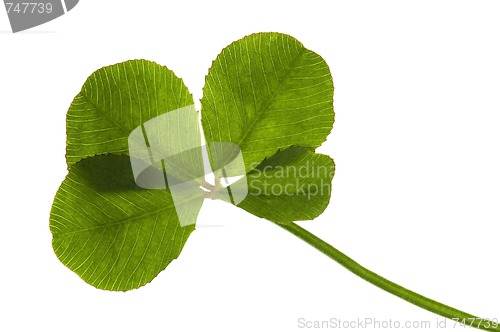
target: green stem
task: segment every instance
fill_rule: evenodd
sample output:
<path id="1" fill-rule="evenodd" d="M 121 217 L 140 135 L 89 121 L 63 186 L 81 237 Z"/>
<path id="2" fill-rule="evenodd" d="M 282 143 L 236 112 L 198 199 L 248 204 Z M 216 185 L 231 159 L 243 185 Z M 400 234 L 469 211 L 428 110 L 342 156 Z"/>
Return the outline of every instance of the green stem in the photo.
<path id="1" fill-rule="evenodd" d="M 488 331 L 500 331 L 500 327 L 497 322 L 488 321 L 438 302 L 418 294 L 384 278 L 362 266 L 346 255 L 308 231 L 294 223 L 286 224 L 276 224 L 303 240 L 353 273 L 363 279 L 378 287 L 415 305 L 434 313 L 450 319 L 458 320 L 459 323 L 464 322 L 469 326 Z"/>

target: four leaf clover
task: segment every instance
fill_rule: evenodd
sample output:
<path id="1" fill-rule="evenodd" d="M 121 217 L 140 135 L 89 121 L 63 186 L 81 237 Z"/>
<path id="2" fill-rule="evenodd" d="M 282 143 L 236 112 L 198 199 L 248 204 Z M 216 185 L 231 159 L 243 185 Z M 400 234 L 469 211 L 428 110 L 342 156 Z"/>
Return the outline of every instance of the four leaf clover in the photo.
<path id="1" fill-rule="evenodd" d="M 334 123 L 332 76 L 326 63 L 319 55 L 307 49 L 293 37 L 278 33 L 257 33 L 234 42 L 224 49 L 214 62 L 208 73 L 201 101 L 201 127 L 192 124 L 184 134 L 180 129 L 157 126 L 158 137 L 179 131 L 182 137 L 166 141 L 163 145 L 179 144 L 187 139 L 201 142 L 201 128 L 206 142 L 212 171 L 215 175 L 215 184 L 209 184 L 202 179 L 199 186 L 213 193 L 185 206 L 176 205 L 173 187 L 153 188 L 139 185 L 133 167 L 135 153 L 130 138 L 134 130 L 150 135 L 146 125 L 166 114 L 179 113 L 186 128 L 186 121 L 193 123 L 193 99 L 183 81 L 167 68 L 147 60 L 132 60 L 99 69 L 88 78 L 79 94 L 75 97 L 67 114 L 67 162 L 69 173 L 55 196 L 50 218 L 50 228 L 53 235 L 53 248 L 60 261 L 93 287 L 115 291 L 131 290 L 147 284 L 173 260 L 177 258 L 195 226 L 195 221 L 205 197 L 220 198 L 216 193 L 224 188 L 235 195 L 242 181 L 247 191 L 242 200 L 226 200 L 257 216 L 278 223 L 312 219 L 320 215 L 329 203 L 334 166 L 332 158 L 314 152 L 326 139 Z M 236 145 L 241 156 L 243 177 L 228 185 L 221 185 L 221 179 L 226 177 L 219 171 L 235 158 L 226 152 L 227 160 L 216 163 L 217 143 Z M 159 174 L 168 169 L 168 160 L 156 160 Z M 170 173 L 191 167 L 173 163 Z M 187 219 L 193 222 L 180 222 Z"/>

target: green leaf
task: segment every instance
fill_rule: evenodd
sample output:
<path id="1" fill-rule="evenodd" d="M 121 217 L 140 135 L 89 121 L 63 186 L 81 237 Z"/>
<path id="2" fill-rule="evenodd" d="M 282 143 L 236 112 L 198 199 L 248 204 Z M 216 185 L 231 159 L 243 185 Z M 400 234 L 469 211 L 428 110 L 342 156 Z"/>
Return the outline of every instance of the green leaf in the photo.
<path id="1" fill-rule="evenodd" d="M 270 158 L 265 160 L 255 169 L 247 174 L 246 179 L 239 180 L 248 182 L 248 195 L 238 206 L 255 215 L 279 223 L 288 223 L 299 220 L 312 220 L 321 214 L 329 204 L 331 192 L 331 184 L 335 169 L 335 165 L 330 157 L 315 153 L 306 148 L 293 146 L 283 151 L 279 151 Z"/>
<path id="2" fill-rule="evenodd" d="M 147 190 L 137 187 L 131 170 L 129 156 L 102 155 L 85 159 L 74 165 L 58 191 L 53 204 L 50 219 L 50 229 L 53 235 L 53 248 L 61 262 L 76 273 L 84 280 L 97 288 L 116 291 L 124 291 L 140 287 L 149 282 L 173 260 L 178 257 L 189 235 L 194 229 L 194 225 L 181 227 L 169 190 Z M 199 210 L 194 209 L 189 213 L 194 213 L 192 217 L 196 219 Z"/>
<path id="3" fill-rule="evenodd" d="M 274 154 L 277 150 L 294 145 L 315 148 L 322 144 L 332 129 L 334 119 L 333 104 L 333 81 L 327 64 L 320 56 L 304 47 L 299 41 L 288 35 L 276 33 L 260 33 L 248 36 L 233 43 L 224 49 L 214 62 L 207 76 L 202 101 L 202 123 L 207 142 L 231 142 L 239 145 L 242 151 L 247 172 L 251 170 L 265 158 Z"/>
<path id="4" fill-rule="evenodd" d="M 99 69 L 88 78 L 81 91 L 74 99 L 67 115 L 67 163 L 69 168 L 80 160 L 90 156 L 107 153 L 122 154 L 128 154 L 128 146 L 127 139 L 132 130 L 158 115 L 193 104 L 193 98 L 181 79 L 170 70 L 153 62 L 145 60 L 132 60 Z"/>

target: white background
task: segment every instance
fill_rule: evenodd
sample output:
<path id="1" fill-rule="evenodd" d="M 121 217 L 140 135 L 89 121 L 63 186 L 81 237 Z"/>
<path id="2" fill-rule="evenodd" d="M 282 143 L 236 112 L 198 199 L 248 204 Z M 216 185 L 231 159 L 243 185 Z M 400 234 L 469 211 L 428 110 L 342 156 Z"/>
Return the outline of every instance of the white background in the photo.
<path id="1" fill-rule="evenodd" d="M 336 122 L 333 132 L 319 151 L 334 157 L 337 167 L 331 203 L 323 215 L 302 225 L 370 269 L 413 290 L 473 314 L 500 320 L 499 258 L 500 144 L 500 3 L 496 1 L 250 1 L 110 1 L 84 0 L 65 16 L 23 33 L 11 34 L 5 11 L 0 10 L 0 177 L 0 331 L 301 331 L 296 320 L 365 319 L 435 322 L 438 317 L 382 291 L 355 276 L 304 243 L 271 224 L 223 203 L 206 201 L 199 220 L 225 227 L 200 227 L 188 241 L 181 256 L 147 286 L 131 292 L 115 293 L 93 289 L 60 263 L 52 251 L 48 221 L 52 200 L 65 174 L 65 113 L 87 77 L 100 67 L 129 59 L 146 58 L 167 66 L 184 79 L 196 99 L 201 98 L 205 74 L 220 50 L 231 42 L 253 32 L 276 31 L 291 34 L 326 59 L 334 76 Z"/>

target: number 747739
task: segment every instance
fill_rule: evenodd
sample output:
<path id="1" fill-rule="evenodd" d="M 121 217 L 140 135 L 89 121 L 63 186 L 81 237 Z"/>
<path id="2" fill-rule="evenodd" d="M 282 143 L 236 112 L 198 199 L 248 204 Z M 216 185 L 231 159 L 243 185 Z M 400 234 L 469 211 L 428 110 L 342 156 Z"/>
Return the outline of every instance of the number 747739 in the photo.
<path id="1" fill-rule="evenodd" d="M 35 14 L 35 13 L 42 14 L 49 14 L 52 12 L 53 8 L 51 3 L 39 3 L 37 2 L 33 3 L 29 3 L 5 3 L 7 8 L 6 7 L 8 15 L 12 12 L 19 14 L 24 14 L 28 13 Z"/>

